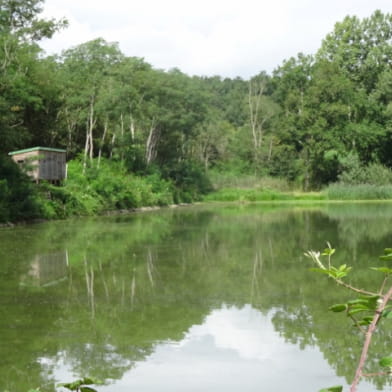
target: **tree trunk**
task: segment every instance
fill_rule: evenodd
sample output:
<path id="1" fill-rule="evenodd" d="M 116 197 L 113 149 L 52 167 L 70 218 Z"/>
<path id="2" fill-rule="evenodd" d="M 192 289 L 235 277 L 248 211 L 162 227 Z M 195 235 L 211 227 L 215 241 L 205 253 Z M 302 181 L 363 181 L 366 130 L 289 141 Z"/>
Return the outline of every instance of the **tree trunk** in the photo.
<path id="1" fill-rule="evenodd" d="M 90 99 L 89 116 L 86 126 L 86 139 L 84 152 L 83 173 L 84 175 L 85 171 L 87 162 L 87 155 L 88 157 L 89 155 L 90 161 L 92 161 L 93 155 L 93 130 L 95 126 L 96 121 L 94 117 L 94 111 L 95 97 L 93 94 Z"/>
<path id="2" fill-rule="evenodd" d="M 94 117 L 94 111 L 95 97 L 94 94 L 91 98 L 90 103 L 89 125 L 89 137 L 90 141 L 89 148 L 89 157 L 91 161 L 93 158 L 93 147 L 94 149 L 93 142 L 93 130 L 95 126 L 96 121 Z"/>
<path id="3" fill-rule="evenodd" d="M 149 135 L 146 144 L 146 148 L 145 159 L 148 166 L 156 157 L 156 149 L 159 139 L 159 133 L 160 133 L 155 124 L 155 119 L 153 119 L 151 125 Z"/>
<path id="4" fill-rule="evenodd" d="M 263 128 L 264 120 L 260 119 L 261 99 L 266 85 L 262 82 L 254 86 L 250 80 L 249 85 L 249 89 L 248 98 L 250 122 L 254 151 L 254 162 L 256 167 L 258 163 L 258 155 L 260 148 L 262 144 L 263 136 Z M 255 84 L 258 82 L 254 82 Z"/>
<path id="5" fill-rule="evenodd" d="M 98 157 L 97 168 L 99 168 L 100 164 L 100 162 L 102 154 L 102 150 L 104 143 L 107 132 L 108 126 L 108 119 L 106 119 L 105 122 L 104 127 L 104 131 L 102 136 L 100 145 L 99 150 Z"/>

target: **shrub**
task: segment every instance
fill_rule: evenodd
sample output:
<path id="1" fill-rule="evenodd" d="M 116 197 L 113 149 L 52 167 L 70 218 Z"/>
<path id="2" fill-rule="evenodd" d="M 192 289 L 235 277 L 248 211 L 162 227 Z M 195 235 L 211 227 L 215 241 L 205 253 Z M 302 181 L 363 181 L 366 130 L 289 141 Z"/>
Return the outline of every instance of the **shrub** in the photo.
<path id="1" fill-rule="evenodd" d="M 338 182 L 342 184 L 351 185 L 355 185 L 366 184 L 380 186 L 388 185 L 392 184 L 392 171 L 388 168 L 378 163 L 372 163 L 366 166 L 361 165 L 358 158 L 354 155 L 350 155 L 344 162 L 345 162 L 343 166 L 344 168 L 343 172 L 338 176 Z"/>
<path id="2" fill-rule="evenodd" d="M 42 216 L 42 211 L 37 192 L 30 178 L 22 172 L 18 166 L 8 157 L 0 156 L 0 221 L 4 222 L 9 221 L 18 221 L 28 219 L 38 218 Z"/>
<path id="3" fill-rule="evenodd" d="M 83 174 L 83 165 L 81 160 L 73 160 L 68 163 L 68 178 L 64 183 L 64 187 L 57 187 L 47 184 L 40 184 L 43 214 L 47 219 L 62 218 L 74 215 L 93 215 L 107 210 L 130 209 L 143 206 L 164 205 L 171 204 L 173 200 L 171 183 L 160 178 L 159 174 L 155 173 L 146 177 L 141 177 L 128 173 L 123 165 L 118 162 L 113 162 L 102 159 L 98 168 L 95 160 L 85 168 L 85 174 Z"/>
<path id="4" fill-rule="evenodd" d="M 206 194 L 212 190 L 212 185 L 204 169 L 200 165 L 190 161 L 181 161 L 164 170 L 164 177 L 172 181 L 175 188 L 174 197 L 174 202 L 190 202 L 201 199 L 201 195 Z"/>

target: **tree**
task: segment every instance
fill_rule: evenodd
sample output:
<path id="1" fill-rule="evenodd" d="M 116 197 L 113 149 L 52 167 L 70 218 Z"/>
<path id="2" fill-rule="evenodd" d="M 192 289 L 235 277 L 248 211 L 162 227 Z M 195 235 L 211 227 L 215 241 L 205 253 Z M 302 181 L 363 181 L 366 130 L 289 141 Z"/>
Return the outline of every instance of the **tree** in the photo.
<path id="1" fill-rule="evenodd" d="M 100 38 L 80 45 L 64 52 L 61 58 L 62 65 L 64 88 L 63 93 L 64 107 L 62 112 L 69 126 L 69 132 L 85 128 L 84 157 L 84 166 L 88 157 L 92 160 L 96 143 L 94 133 L 100 119 L 102 125 L 107 117 L 104 112 L 97 112 L 98 107 L 104 110 L 104 106 L 98 106 L 104 92 L 105 82 L 112 72 L 112 67 L 123 59 L 123 55 L 118 48 L 117 44 L 109 43 Z M 70 133 L 69 139 L 70 143 L 73 137 Z"/>
<path id="2" fill-rule="evenodd" d="M 271 83 L 273 87 L 272 97 L 281 106 L 281 113 L 275 125 L 277 129 L 278 145 L 272 158 L 271 166 L 274 174 L 287 177 L 291 180 L 300 179 L 305 190 L 309 188 L 311 179 L 310 160 L 310 153 L 313 143 L 309 126 L 311 122 L 310 114 L 306 102 L 307 93 L 312 80 L 312 75 L 314 64 L 314 60 L 312 56 L 306 56 L 300 53 L 296 58 L 290 58 L 274 71 Z"/>
<path id="3" fill-rule="evenodd" d="M 49 20 L 37 18 L 41 11 L 42 13 L 44 0 L 2 0 L 0 3 L 0 34 L 3 35 L 3 34 L 17 37 L 18 41 L 23 41 L 32 43 L 40 40 L 44 38 L 51 38 L 54 33 L 59 29 L 67 26 L 67 21 L 64 19 L 57 21 L 53 19 Z"/>
<path id="4" fill-rule="evenodd" d="M 326 60 L 336 62 L 346 74 L 350 78 L 364 88 L 369 92 L 373 90 L 378 79 L 378 75 L 392 65 L 392 14 L 383 14 L 380 10 L 376 10 L 369 18 L 360 19 L 354 16 L 348 16 L 341 22 L 336 23 L 333 32 L 327 35 L 322 44 L 317 54 L 317 58 Z"/>
<path id="5" fill-rule="evenodd" d="M 265 143 L 265 134 L 270 123 L 273 118 L 279 111 L 279 107 L 270 97 L 266 95 L 269 83 L 269 79 L 265 73 L 261 73 L 249 81 L 248 103 L 249 113 L 249 119 L 253 148 L 253 160 L 256 171 L 260 170 L 261 158 L 261 150 Z M 273 143 L 271 138 L 270 140 L 268 156 L 268 160 L 270 160 L 272 152 L 272 147 Z"/>
<path id="6" fill-rule="evenodd" d="M 2 141 L 0 151 L 7 151 L 22 146 L 31 138 L 27 128 L 26 119 L 31 118 L 31 113 L 39 113 L 42 109 L 43 92 L 40 88 L 40 82 L 34 79 L 39 71 L 40 63 L 39 58 L 40 50 L 36 43 L 43 38 L 50 38 L 54 32 L 66 25 L 66 21 L 45 20 L 37 17 L 42 10 L 42 0 L 1 0 L 0 5 L 0 109 L 0 137 Z"/>

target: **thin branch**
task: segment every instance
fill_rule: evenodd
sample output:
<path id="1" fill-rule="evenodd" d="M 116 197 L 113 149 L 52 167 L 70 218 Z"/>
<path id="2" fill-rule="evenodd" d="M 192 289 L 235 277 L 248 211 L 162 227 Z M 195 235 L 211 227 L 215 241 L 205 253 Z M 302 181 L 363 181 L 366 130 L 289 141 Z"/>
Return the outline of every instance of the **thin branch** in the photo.
<path id="1" fill-rule="evenodd" d="M 358 323 L 357 319 L 352 316 L 353 315 L 348 315 L 349 318 L 353 321 L 355 325 L 360 331 L 361 332 L 362 332 L 365 336 L 367 331 Z"/>
<path id="2" fill-rule="evenodd" d="M 380 289 L 379 291 L 379 295 L 382 295 L 383 292 L 389 276 L 387 274 L 384 279 Z"/>
<path id="3" fill-rule="evenodd" d="M 373 296 L 378 295 L 378 293 L 376 293 L 361 289 L 359 289 L 349 284 L 348 284 L 341 280 L 332 277 L 336 282 L 337 283 L 348 289 L 357 293 L 366 295 Z"/>
<path id="4" fill-rule="evenodd" d="M 365 337 L 364 345 L 363 346 L 361 355 L 352 385 L 351 384 L 350 392 L 356 392 L 358 383 L 363 375 L 363 370 L 367 356 L 372 337 L 375 330 L 378 322 L 388 302 L 392 296 L 392 285 L 386 294 L 382 299 L 382 301 L 377 309 L 374 314 L 373 319 L 367 330 Z"/>
<path id="5" fill-rule="evenodd" d="M 376 376 L 391 375 L 391 373 L 389 372 L 378 372 L 376 373 L 365 373 L 361 375 L 364 377 L 372 377 Z"/>

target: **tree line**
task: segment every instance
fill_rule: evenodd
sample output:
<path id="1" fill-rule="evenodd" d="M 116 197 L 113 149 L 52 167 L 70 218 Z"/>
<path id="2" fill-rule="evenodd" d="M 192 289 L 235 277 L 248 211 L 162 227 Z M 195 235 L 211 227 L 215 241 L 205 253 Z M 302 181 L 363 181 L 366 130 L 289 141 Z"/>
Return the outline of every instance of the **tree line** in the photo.
<path id="1" fill-rule="evenodd" d="M 33 146 L 66 147 L 68 159 L 79 159 L 83 171 L 93 166 L 98 169 L 102 160 L 120 163 L 128 172 L 143 176 L 155 172 L 178 188 L 201 183 L 196 192 L 206 192 L 209 173 L 213 171 L 238 175 L 249 174 L 282 178 L 304 190 L 319 189 L 344 177 L 352 179 L 370 165 L 390 168 L 392 164 L 390 150 L 392 139 L 392 15 L 376 11 L 364 20 L 351 15 L 336 24 L 333 31 L 324 38 L 318 51 L 311 55 L 300 54 L 283 62 L 270 75 L 263 71 L 249 79 L 196 76 L 190 76 L 177 69 L 166 71 L 156 69 L 143 59 L 124 55 L 116 44 L 99 38 L 68 49 L 55 56 L 46 56 L 38 44 L 44 38 L 50 38 L 58 29 L 66 28 L 67 20 L 45 20 L 40 17 L 44 0 L 29 0 L 21 1 L 3 0 L 0 5 L 0 151 L 3 156 L 10 151 Z"/>

